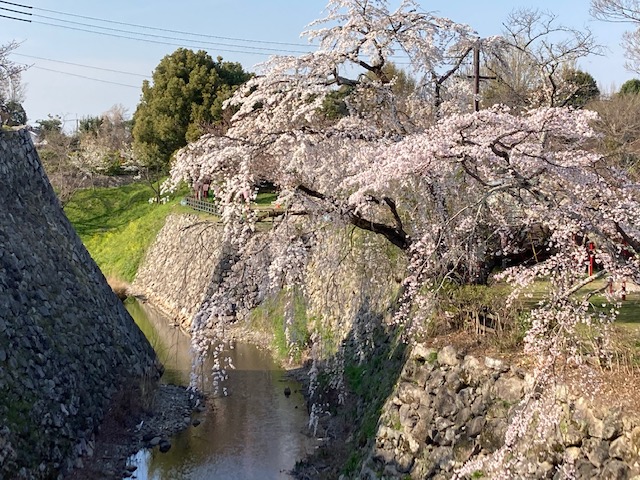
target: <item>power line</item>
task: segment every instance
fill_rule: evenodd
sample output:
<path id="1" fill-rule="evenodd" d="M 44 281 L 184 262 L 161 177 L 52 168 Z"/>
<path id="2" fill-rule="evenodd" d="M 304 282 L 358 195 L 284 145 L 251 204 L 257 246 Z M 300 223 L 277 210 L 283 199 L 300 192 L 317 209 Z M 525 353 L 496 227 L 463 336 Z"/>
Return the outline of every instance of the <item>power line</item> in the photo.
<path id="1" fill-rule="evenodd" d="M 1 16 L 12 20 L 25 21 L 31 23 L 45 25 L 70 30 L 117 38 L 132 40 L 161 45 L 178 46 L 208 50 L 201 45 L 186 41 L 169 42 L 144 38 L 138 38 L 125 35 L 121 35 L 113 33 L 103 32 L 82 28 L 60 25 L 52 23 L 35 20 L 27 20 L 19 18 L 11 17 L 4 15 L 0 15 Z M 274 53 L 241 50 L 225 48 L 217 48 L 217 51 L 224 52 L 246 54 L 255 55 L 270 56 Z M 128 32 L 135 35 L 145 35 L 132 32 Z M 256 48 L 254 47 L 246 47 L 249 48 Z"/>
<path id="2" fill-rule="evenodd" d="M 0 14 L 1 19 L 2 18 L 5 18 L 13 20 L 16 20 L 24 22 L 31 23 L 31 20 L 23 19 L 19 18 L 15 18 L 8 16 Z"/>
<path id="3" fill-rule="evenodd" d="M 298 43 L 284 42 L 228 37 L 206 34 L 167 29 L 145 25 L 129 23 L 70 13 L 36 7 L 0 0 L 0 3 L 7 4 L 19 7 L 61 15 L 112 24 L 157 31 L 206 38 L 253 43 L 279 45 L 301 47 L 309 47 L 309 45 Z M 65 21 L 61 19 L 54 20 Z M 97 27 L 101 29 L 106 27 Z"/>
<path id="4" fill-rule="evenodd" d="M 198 37 L 243 42 L 289 46 L 302 47 L 308 47 L 309 45 L 298 43 L 271 41 L 255 39 L 247 39 L 231 37 L 219 36 L 207 34 L 188 32 L 177 30 L 166 29 L 162 28 L 116 21 L 87 16 L 80 15 L 33 7 L 36 10 L 62 15 L 85 19 L 107 23 L 127 26 L 145 29 Z M 7 3 L 9 2 L 4 2 L 0 1 L 0 3 Z"/>
<path id="5" fill-rule="evenodd" d="M 59 25 L 35 20 L 26 20 L 2 15 L 2 17 L 9 19 L 50 26 L 61 28 L 69 30 L 77 31 L 110 37 L 132 40 L 161 45 L 178 46 L 184 46 L 192 48 L 205 49 L 200 45 L 194 44 L 190 44 L 186 42 L 167 42 L 143 38 L 137 38 L 129 36 L 115 34 L 68 26 Z M 217 48 L 218 51 L 234 53 L 249 54 L 269 56 L 272 53 L 254 52 L 240 50 L 221 48 Z"/>
<path id="6" fill-rule="evenodd" d="M 3 7 L 0 7 L 0 10 L 2 10 L 14 13 L 24 15 L 31 16 L 34 14 L 30 13 L 27 13 L 17 10 L 7 8 Z"/>
<path id="7" fill-rule="evenodd" d="M 191 48 L 208 49 L 202 47 L 203 44 L 214 45 L 220 51 L 234 53 L 268 56 L 274 54 L 269 52 L 280 52 L 289 54 L 304 53 L 309 53 L 308 51 L 279 49 L 266 47 L 255 47 L 248 45 L 227 44 L 216 42 L 208 42 L 194 43 L 194 40 L 138 32 L 93 25 L 53 17 L 14 10 L 0 7 L 0 9 L 16 13 L 60 22 L 127 34 L 175 41 L 181 43 L 171 43 L 162 41 L 94 31 L 83 28 L 73 27 L 34 20 L 29 20 L 1 15 L 0 17 L 71 30 L 113 37 L 140 41 L 157 44 L 175 46 L 186 46 Z M 52 13 L 58 15 L 84 19 L 111 24 L 121 25 L 138 28 L 204 38 L 211 38 L 250 43 L 268 44 L 313 48 L 317 46 L 306 44 L 238 38 L 180 31 L 138 24 L 122 22 L 36 7 L 4 0 L 0 0 L 0 4 L 5 4 L 27 9 Z M 218 46 L 249 49 L 255 50 L 249 51 L 222 48 Z M 400 65 L 407 63 L 395 62 Z M 403 58 L 401 55 L 396 58 Z"/>
<path id="8" fill-rule="evenodd" d="M 83 75 L 66 72 L 61 71 L 35 65 L 32 66 L 27 64 L 18 63 L 18 65 L 21 65 L 47 71 L 61 74 L 75 77 L 99 82 L 109 84 L 131 88 L 139 89 L 142 87 L 126 84 L 100 79 Z"/>
<path id="9" fill-rule="evenodd" d="M 239 45 L 210 42 L 195 43 L 190 39 L 172 37 L 112 28 L 95 25 L 86 25 L 82 23 L 32 13 L 22 12 L 2 7 L 0 9 L 18 14 L 47 19 L 60 22 L 127 34 L 123 35 L 52 23 L 35 20 L 28 20 L 4 15 L 0 16 L 7 19 L 40 24 L 53 27 L 111 37 L 133 40 L 162 45 L 182 46 L 207 50 L 202 44 L 215 45 L 219 51 L 224 52 L 268 56 L 274 54 L 270 52 L 282 52 L 290 54 L 310 52 L 295 50 L 287 50 L 264 47 L 255 47 L 247 45 Z M 305 46 L 300 44 L 281 42 L 263 41 L 226 37 L 185 32 L 103 19 L 29 6 L 4 0 L 0 0 L 0 4 L 6 4 L 23 8 L 43 11 L 52 13 L 102 22 L 129 26 L 146 29 L 176 33 L 207 38 L 215 38 L 233 40 L 242 42 L 284 45 Z M 136 35 L 142 37 L 149 37 L 157 39 L 171 40 L 171 42 L 129 36 Z M 255 51 L 238 50 L 235 48 L 250 49 Z M 218 46 L 232 47 L 235 49 L 223 48 Z M 395 62 L 400 65 L 406 64 L 402 62 Z"/>
<path id="10" fill-rule="evenodd" d="M 109 72 L 128 75 L 133 76 L 144 78 L 150 78 L 150 76 L 141 74 L 99 67 L 58 60 L 35 56 L 11 52 L 11 55 L 40 60 L 56 63 L 58 63 L 92 69 Z"/>
<path id="11" fill-rule="evenodd" d="M 33 9 L 33 7 L 31 6 L 27 6 L 19 4 L 6 1 L 0 1 L 0 3 L 4 3 L 7 4 L 24 8 Z"/>
<path id="12" fill-rule="evenodd" d="M 79 25 L 83 27 L 89 27 L 107 31 L 152 38 L 156 39 L 171 40 L 182 42 L 193 42 L 194 40 L 185 38 L 173 37 L 148 33 L 142 33 L 133 31 L 107 27 L 96 25 L 87 25 L 84 23 L 67 20 L 36 14 L 24 14 L 44 19 L 74 25 Z M 198 41 L 199 44 L 248 49 L 262 51 L 289 53 L 307 53 L 306 51 L 296 50 L 287 50 L 275 48 L 263 47 L 257 47 L 249 45 L 226 44 L 226 43 L 202 41 Z M 0 7 L 0 10 L 9 10 L 2 7 Z M 64 25 L 58 25 L 62 28 L 66 28 Z M 43 22 L 34 21 L 34 23 L 41 23 Z"/>

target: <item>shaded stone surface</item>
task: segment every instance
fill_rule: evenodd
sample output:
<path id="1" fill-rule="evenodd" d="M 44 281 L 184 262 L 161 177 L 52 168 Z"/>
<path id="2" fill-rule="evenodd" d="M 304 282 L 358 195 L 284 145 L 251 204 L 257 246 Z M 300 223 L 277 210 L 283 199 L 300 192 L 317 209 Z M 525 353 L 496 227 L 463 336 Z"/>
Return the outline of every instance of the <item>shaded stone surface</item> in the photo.
<path id="1" fill-rule="evenodd" d="M 0 313 L 0 437 L 0 478 L 54 478 L 78 463 L 77 458 L 90 455 L 93 436 L 115 391 L 124 385 L 132 391 L 143 381 L 157 377 L 158 371 L 154 352 L 117 297 L 113 293 L 62 211 L 27 131 L 0 131 Z"/>

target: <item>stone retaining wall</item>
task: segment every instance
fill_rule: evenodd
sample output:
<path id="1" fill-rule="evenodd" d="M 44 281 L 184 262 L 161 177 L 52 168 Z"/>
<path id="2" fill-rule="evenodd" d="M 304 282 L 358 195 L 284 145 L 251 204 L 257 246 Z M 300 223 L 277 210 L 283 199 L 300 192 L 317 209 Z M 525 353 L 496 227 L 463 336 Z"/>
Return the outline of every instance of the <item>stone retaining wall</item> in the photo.
<path id="1" fill-rule="evenodd" d="M 358 478 L 448 479 L 469 459 L 488 456 L 503 445 L 506 429 L 527 388 L 531 388 L 532 378 L 521 369 L 511 368 L 499 360 L 469 356 L 462 357 L 450 346 L 437 351 L 419 346 L 414 349 L 404 368 L 396 389 L 383 410 L 374 447 Z M 561 414 L 556 423 L 545 426 L 541 441 L 532 438 L 509 453 L 519 457 L 516 469 L 506 474 L 505 478 L 532 479 L 554 478 L 603 479 L 640 479 L 640 418 L 617 408 L 599 410 L 584 399 L 570 396 L 565 388 L 558 386 L 553 396 Z M 494 478 L 480 467 L 472 473 L 471 478 Z M 535 429 L 543 426 L 534 418 Z"/>
<path id="2" fill-rule="evenodd" d="M 209 286 L 213 272 L 220 259 L 222 251 L 222 232 L 219 226 L 196 215 L 170 215 L 145 257 L 132 285 L 132 293 L 144 297 L 187 330 L 193 317 L 200 307 Z"/>
<path id="3" fill-rule="evenodd" d="M 155 353 L 113 292 L 89 255 L 60 207 L 27 132 L 2 130 L 0 134 L 0 478 L 57 478 L 77 463 L 79 458 L 93 454 L 93 436 L 101 421 L 113 393 L 124 385 L 130 391 L 141 381 L 158 375 Z"/>

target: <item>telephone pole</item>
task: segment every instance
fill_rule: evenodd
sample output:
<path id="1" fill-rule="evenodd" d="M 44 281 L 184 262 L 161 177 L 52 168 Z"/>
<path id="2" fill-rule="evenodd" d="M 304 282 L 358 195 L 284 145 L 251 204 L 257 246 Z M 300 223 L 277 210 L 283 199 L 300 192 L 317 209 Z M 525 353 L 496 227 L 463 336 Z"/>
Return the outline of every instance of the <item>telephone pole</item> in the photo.
<path id="1" fill-rule="evenodd" d="M 480 75 L 480 54 L 482 39 L 478 39 L 475 43 L 473 47 L 473 76 L 471 77 L 474 81 L 474 111 L 477 112 L 479 111 L 480 103 L 480 80 L 492 80 L 498 78 L 494 76 L 484 76 Z"/>

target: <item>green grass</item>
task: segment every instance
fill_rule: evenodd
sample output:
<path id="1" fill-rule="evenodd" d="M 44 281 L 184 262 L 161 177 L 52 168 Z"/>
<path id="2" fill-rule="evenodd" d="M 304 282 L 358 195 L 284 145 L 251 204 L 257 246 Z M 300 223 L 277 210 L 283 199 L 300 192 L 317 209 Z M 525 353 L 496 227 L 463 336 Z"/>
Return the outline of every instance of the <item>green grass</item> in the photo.
<path id="1" fill-rule="evenodd" d="M 640 354 L 640 292 L 629 292 L 627 288 L 626 300 L 614 299 L 614 303 L 619 301 L 618 313 L 615 323 L 617 334 L 615 334 L 617 349 L 621 352 L 627 351 L 628 356 L 634 358 L 633 362 L 636 362 L 635 358 Z M 549 287 L 548 282 L 538 281 L 526 291 L 532 296 L 522 303 L 529 309 L 534 308 L 537 303 L 544 298 L 546 291 Z M 602 293 L 596 293 L 589 300 L 595 311 L 605 311 L 611 309 L 613 305 Z M 606 279 L 598 279 L 582 288 L 574 295 L 578 298 L 606 287 Z M 585 329 L 584 335 L 589 335 L 588 329 Z"/>
<path id="2" fill-rule="evenodd" d="M 640 292 L 627 292 L 625 300 L 620 302 L 619 314 L 616 321 L 616 324 L 627 327 L 640 329 Z M 538 303 L 545 298 L 550 284 L 547 281 L 539 280 L 529 287 L 523 292 L 529 296 L 523 299 L 523 306 L 528 309 L 532 309 L 536 307 Z M 606 284 L 606 279 L 598 279 L 588 284 L 579 290 L 573 295 L 577 298 L 603 288 Z M 610 308 L 610 301 L 602 294 L 595 294 L 589 299 L 595 308 L 602 308 L 601 304 L 608 304 L 606 308 Z"/>
<path id="3" fill-rule="evenodd" d="M 620 301 L 619 315 L 617 317 L 616 324 L 627 328 L 640 329 L 640 292 L 627 292 L 626 299 Z M 601 288 L 605 286 L 605 280 L 598 280 L 580 290 L 577 294 L 585 294 Z M 609 302 L 604 295 L 596 294 L 590 300 L 593 305 L 598 309 L 603 304 L 608 304 Z"/>
<path id="4" fill-rule="evenodd" d="M 255 201 L 255 205 L 256 204 L 260 206 L 271 206 L 272 203 L 277 199 L 278 195 L 277 193 L 267 192 L 260 192 L 257 196 Z"/>
<path id="5" fill-rule="evenodd" d="M 252 310 L 250 320 L 253 327 L 270 334 L 272 341 L 272 347 L 276 356 L 279 361 L 292 360 L 296 363 L 300 361 L 301 355 L 307 346 L 309 340 L 308 321 L 305 302 L 301 294 L 296 292 L 294 298 L 294 307 L 293 321 L 290 327 L 290 336 L 291 344 L 287 341 L 285 329 L 285 306 L 287 302 L 286 293 L 280 292 L 276 297 L 267 299 L 259 306 Z"/>
<path id="6" fill-rule="evenodd" d="M 149 198 L 153 197 L 153 192 L 147 184 L 137 183 L 120 187 L 87 189 L 76 192 L 72 198 L 65 206 L 65 212 L 91 255 L 106 276 L 130 282 L 134 279 L 139 266 L 147 250 L 164 224 L 167 215 L 174 212 L 186 212 L 191 210 L 179 205 L 180 197 L 176 197 L 168 203 L 163 205 L 149 204 Z"/>
<path id="7" fill-rule="evenodd" d="M 210 217 L 212 216 L 180 205 L 180 200 L 188 191 L 185 186 L 169 203 L 162 205 L 150 204 L 149 200 L 155 194 L 147 183 L 135 183 L 120 187 L 110 188 L 93 188 L 77 191 L 63 209 L 91 255 L 106 276 L 127 282 L 132 282 L 147 250 L 153 242 L 169 213 L 187 213 Z M 264 192 L 258 194 L 256 201 L 258 207 L 269 207 L 278 196 L 274 193 Z"/>

